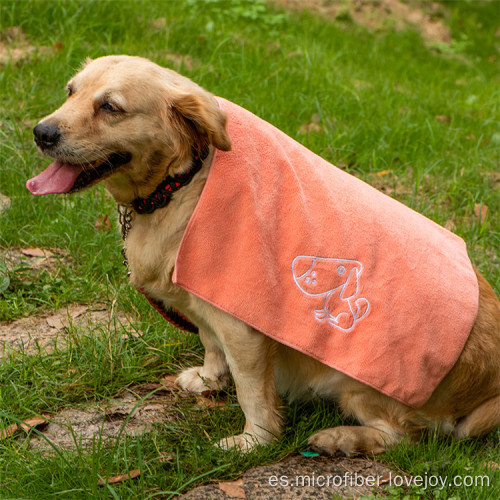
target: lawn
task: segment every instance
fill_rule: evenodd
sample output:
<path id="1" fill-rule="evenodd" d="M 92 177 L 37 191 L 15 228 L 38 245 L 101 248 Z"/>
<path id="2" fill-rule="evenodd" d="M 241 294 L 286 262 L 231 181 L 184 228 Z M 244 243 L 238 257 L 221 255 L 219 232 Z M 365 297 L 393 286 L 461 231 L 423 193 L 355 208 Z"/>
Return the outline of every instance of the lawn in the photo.
<path id="1" fill-rule="evenodd" d="M 25 317 L 45 319 L 72 304 L 100 305 L 108 311 L 122 313 L 110 322 L 69 322 L 58 345 L 0 351 L 0 454 L 0 498 L 166 498 L 205 482 L 235 479 L 252 466 L 271 462 L 307 449 L 306 440 L 313 431 L 343 422 L 334 405 L 324 402 L 291 406 L 287 412 L 288 428 L 277 444 L 248 455 L 219 451 L 212 446 L 219 438 L 242 431 L 243 417 L 233 390 L 219 404 L 167 392 L 164 399 L 173 403 L 164 420 L 156 423 L 145 433 L 118 432 L 113 439 L 96 438 L 87 449 L 74 432 L 74 446 L 67 448 L 33 430 L 32 436 L 47 446 L 35 448 L 23 432 L 8 436 L 11 425 L 36 415 L 111 405 L 126 388 L 141 388 L 136 405 L 151 392 L 166 392 L 156 382 L 186 366 L 199 363 L 203 352 L 198 337 L 170 328 L 129 284 L 121 260 L 115 203 L 100 186 L 73 196 L 32 197 L 25 187 L 25 182 L 49 163 L 34 148 L 31 127 L 65 100 L 65 84 L 85 58 L 120 53 L 143 56 L 183 73 L 217 95 L 228 98 L 269 121 L 329 161 L 359 177 L 463 237 L 473 262 L 500 293 L 500 167 L 498 3 L 494 1 L 442 2 L 432 16 L 450 30 L 451 40 L 429 40 L 415 28 L 397 29 L 389 22 L 375 29 L 359 24 L 345 8 L 331 14 L 316 10 L 285 9 L 280 4 L 261 0 L 93 1 L 1 1 L 0 6 L 0 161 L 0 330 Z M 485 463 L 499 463 L 499 430 L 484 438 L 456 443 L 428 435 L 416 446 L 401 445 L 377 458 L 395 469 L 413 475 L 488 476 L 491 486 L 391 489 L 392 497 L 481 499 L 500 498 L 499 472 Z M 32 258 L 9 258 L 9 251 L 22 256 L 20 249 L 51 251 L 50 264 L 33 269 Z M 98 480 L 139 468 L 141 474 L 135 479 L 99 487 Z"/>

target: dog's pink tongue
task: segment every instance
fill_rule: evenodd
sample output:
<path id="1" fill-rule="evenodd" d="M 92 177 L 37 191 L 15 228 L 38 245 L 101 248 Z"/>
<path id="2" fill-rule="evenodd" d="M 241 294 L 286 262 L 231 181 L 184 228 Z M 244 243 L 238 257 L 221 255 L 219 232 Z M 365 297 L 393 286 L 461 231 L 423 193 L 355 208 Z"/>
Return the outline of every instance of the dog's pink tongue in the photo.
<path id="1" fill-rule="evenodd" d="M 41 195 L 59 193 L 66 193 L 72 188 L 78 176 L 82 171 L 82 167 L 80 166 L 63 163 L 59 161 L 55 161 L 49 165 L 46 169 L 36 176 L 28 180 L 26 184 L 27 189 L 34 195 Z"/>

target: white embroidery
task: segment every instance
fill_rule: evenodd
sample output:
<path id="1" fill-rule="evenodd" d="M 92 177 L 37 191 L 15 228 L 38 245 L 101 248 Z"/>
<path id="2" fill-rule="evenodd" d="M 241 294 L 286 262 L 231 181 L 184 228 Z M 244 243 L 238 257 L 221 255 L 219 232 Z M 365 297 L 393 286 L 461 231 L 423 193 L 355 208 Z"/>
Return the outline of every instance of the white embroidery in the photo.
<path id="1" fill-rule="evenodd" d="M 370 308 L 370 302 L 365 298 L 361 297 L 357 298 L 359 287 L 359 279 L 363 269 L 361 262 L 354 260 L 316 257 L 312 256 L 297 256 L 292 263 L 292 272 L 295 283 L 304 294 L 310 297 L 317 297 L 324 296 L 324 308 L 313 311 L 316 320 L 322 322 L 326 320 L 329 324 L 342 331 L 349 332 L 353 330 L 357 322 L 366 316 Z"/>

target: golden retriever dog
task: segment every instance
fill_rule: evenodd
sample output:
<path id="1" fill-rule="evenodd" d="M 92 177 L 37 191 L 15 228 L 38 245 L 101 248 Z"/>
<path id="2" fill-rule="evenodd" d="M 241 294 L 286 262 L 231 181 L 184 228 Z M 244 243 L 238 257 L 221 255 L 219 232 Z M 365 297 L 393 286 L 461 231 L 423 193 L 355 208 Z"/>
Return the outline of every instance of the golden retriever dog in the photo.
<path id="1" fill-rule="evenodd" d="M 222 389 L 232 377 L 246 422 L 242 433 L 222 440 L 218 445 L 224 448 L 237 447 L 245 451 L 277 440 L 284 425 L 280 395 L 292 400 L 304 397 L 321 397 L 337 401 L 345 415 L 354 417 L 360 425 L 322 429 L 310 437 L 309 444 L 321 453 L 350 455 L 382 452 L 405 438 L 417 439 L 423 430 L 431 429 L 460 438 L 484 435 L 500 424 L 500 305 L 494 291 L 478 271 L 479 303 L 477 317 L 459 359 L 424 404 L 416 408 L 408 406 L 298 351 L 279 343 L 229 314 L 175 285 L 172 279 L 179 245 L 204 188 L 215 150 L 230 151 L 232 142 L 226 127 L 226 117 L 213 95 L 183 76 L 139 57 L 108 56 L 87 61 L 67 85 L 68 98 L 62 106 L 44 119 L 34 128 L 35 142 L 41 153 L 56 160 L 45 171 L 26 183 L 32 194 L 67 193 L 84 189 L 102 180 L 117 203 L 129 207 L 125 228 L 125 251 L 131 283 L 163 306 L 174 308 L 198 328 L 205 351 L 203 366 L 191 367 L 181 372 L 177 380 L 182 389 L 196 393 Z M 148 214 L 130 207 L 133 200 L 149 197 L 166 177 L 183 176 L 193 165 L 193 150 L 206 150 L 191 177 L 169 197 L 169 203 Z"/>

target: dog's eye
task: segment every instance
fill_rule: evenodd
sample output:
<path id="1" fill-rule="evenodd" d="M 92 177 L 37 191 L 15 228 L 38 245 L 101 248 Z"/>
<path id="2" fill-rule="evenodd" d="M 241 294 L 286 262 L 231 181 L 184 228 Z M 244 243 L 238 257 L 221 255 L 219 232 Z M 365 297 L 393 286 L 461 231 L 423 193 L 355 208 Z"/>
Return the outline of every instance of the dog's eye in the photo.
<path id="1" fill-rule="evenodd" d="M 69 97 L 73 94 L 73 90 L 72 86 L 68 85 L 66 88 L 67 92 L 67 97 Z"/>
<path id="2" fill-rule="evenodd" d="M 121 110 L 116 106 L 113 103 L 106 101 L 107 102 L 103 102 L 100 106 L 101 109 L 107 112 L 112 113 L 120 112 Z"/>

